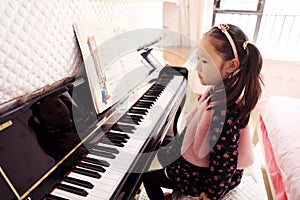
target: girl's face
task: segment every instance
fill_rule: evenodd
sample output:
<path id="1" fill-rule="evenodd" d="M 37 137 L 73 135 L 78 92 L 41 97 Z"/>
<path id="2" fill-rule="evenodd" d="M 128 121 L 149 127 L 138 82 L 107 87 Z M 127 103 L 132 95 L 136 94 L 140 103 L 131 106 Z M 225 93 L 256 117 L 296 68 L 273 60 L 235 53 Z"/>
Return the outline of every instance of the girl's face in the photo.
<path id="1" fill-rule="evenodd" d="M 43 100 L 39 106 L 39 111 L 40 119 L 43 124 L 51 127 L 60 128 L 69 128 L 71 125 L 71 117 L 70 113 L 68 109 L 62 100 L 58 97 L 47 97 L 49 98 Z"/>
<path id="2" fill-rule="evenodd" d="M 198 76 L 200 80 L 203 85 L 214 85 L 221 81 L 222 80 L 226 79 L 228 76 L 226 69 L 227 62 L 223 61 L 223 60 L 220 55 L 218 55 L 212 43 L 211 44 L 211 40 L 215 40 L 212 38 L 208 38 L 208 36 L 204 36 L 200 41 L 200 44 L 198 48 L 198 63 L 196 69 L 198 73 Z"/>

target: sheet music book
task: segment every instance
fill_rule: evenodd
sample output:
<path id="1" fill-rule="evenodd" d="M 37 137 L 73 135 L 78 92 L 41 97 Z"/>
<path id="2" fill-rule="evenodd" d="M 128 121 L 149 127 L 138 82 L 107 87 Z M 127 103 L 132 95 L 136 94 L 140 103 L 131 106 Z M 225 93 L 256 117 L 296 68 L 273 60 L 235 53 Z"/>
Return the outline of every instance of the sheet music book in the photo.
<path id="1" fill-rule="evenodd" d="M 73 25 L 75 32 L 81 51 L 94 103 L 97 114 L 101 113 L 118 101 L 127 94 L 135 87 L 145 79 L 153 69 L 153 66 L 146 64 L 141 55 L 140 49 L 153 41 L 159 40 L 161 37 L 161 31 L 153 31 L 156 33 L 145 34 L 147 30 L 127 31 L 123 28 L 106 23 L 95 21 L 84 21 L 82 22 L 78 22 Z"/>

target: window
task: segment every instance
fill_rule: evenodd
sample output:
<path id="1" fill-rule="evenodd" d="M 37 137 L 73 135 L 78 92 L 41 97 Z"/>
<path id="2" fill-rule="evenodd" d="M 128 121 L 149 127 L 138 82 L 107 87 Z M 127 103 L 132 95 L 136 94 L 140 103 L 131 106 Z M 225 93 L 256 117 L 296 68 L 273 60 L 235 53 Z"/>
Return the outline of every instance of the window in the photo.
<path id="1" fill-rule="evenodd" d="M 219 24 L 224 22 L 233 24 L 237 25 L 245 31 L 251 41 L 256 42 L 261 21 L 262 17 L 263 9 L 265 4 L 265 0 L 215 0 L 214 4 L 213 25 Z"/>
<path id="2" fill-rule="evenodd" d="M 243 29 L 248 36 L 250 41 L 256 44 L 262 52 L 263 58 L 300 61 L 300 47 L 300 17 L 297 4 L 299 0 L 285 0 L 284 2 L 281 0 L 215 0 L 214 3 L 213 22 L 213 26 L 223 23 L 229 23 L 234 24 Z"/>
<path id="3" fill-rule="evenodd" d="M 240 1 L 234 0 L 221 0 L 223 1 L 219 1 L 219 9 L 224 10 L 229 10 L 246 11 L 257 11 L 259 1 L 257 0 L 244 0 Z"/>

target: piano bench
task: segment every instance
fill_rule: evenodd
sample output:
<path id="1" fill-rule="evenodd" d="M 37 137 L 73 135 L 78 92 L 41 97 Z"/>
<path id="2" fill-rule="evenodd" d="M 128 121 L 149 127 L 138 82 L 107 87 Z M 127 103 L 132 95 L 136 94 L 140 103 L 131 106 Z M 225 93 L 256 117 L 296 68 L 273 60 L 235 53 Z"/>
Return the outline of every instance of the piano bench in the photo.
<path id="1" fill-rule="evenodd" d="M 255 165 L 250 167 L 246 169 L 245 169 L 242 181 L 239 185 L 224 196 L 221 200 L 251 200 L 255 199 L 268 200 L 267 196 L 259 165 L 253 164 Z M 180 192 L 173 192 L 171 191 L 173 190 L 162 188 L 165 193 L 171 192 L 172 194 L 172 200 L 199 200 L 199 198 L 197 197 L 191 197 L 182 195 Z M 144 188 L 142 188 L 138 200 L 149 200 L 149 199 Z"/>

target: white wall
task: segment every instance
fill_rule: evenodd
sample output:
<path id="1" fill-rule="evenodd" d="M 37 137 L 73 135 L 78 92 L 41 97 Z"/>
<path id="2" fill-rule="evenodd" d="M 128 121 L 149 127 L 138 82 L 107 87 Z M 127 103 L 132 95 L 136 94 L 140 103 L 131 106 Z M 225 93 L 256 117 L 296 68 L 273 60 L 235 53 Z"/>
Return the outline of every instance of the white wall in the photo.
<path id="1" fill-rule="evenodd" d="M 264 60 L 262 71 L 262 73 L 264 77 L 264 81 L 265 85 L 263 89 L 263 93 L 262 98 L 279 95 L 282 96 L 288 96 L 293 97 L 300 98 L 300 62 L 287 61 L 271 60 Z"/>

